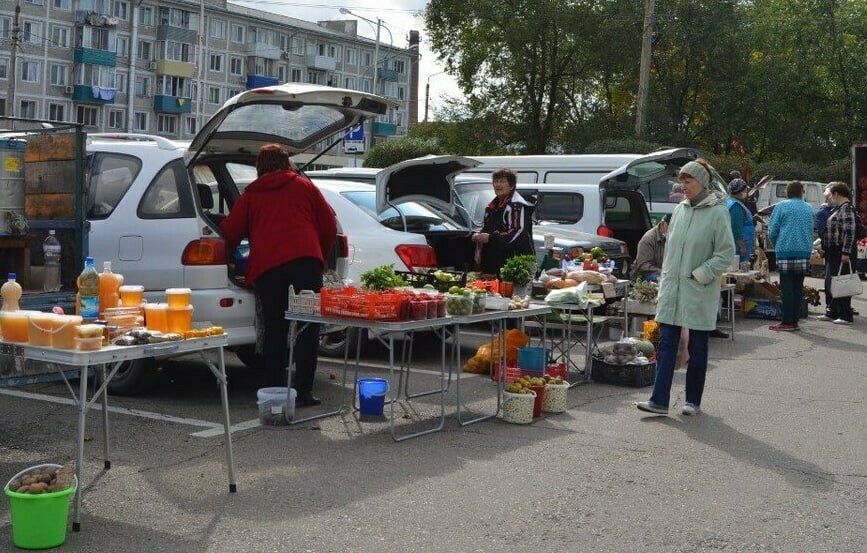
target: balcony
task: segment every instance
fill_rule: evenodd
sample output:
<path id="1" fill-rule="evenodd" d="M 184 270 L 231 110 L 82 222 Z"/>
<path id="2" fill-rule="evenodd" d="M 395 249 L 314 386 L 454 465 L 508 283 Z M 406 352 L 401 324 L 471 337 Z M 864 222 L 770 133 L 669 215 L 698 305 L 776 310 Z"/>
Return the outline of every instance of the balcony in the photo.
<path id="1" fill-rule="evenodd" d="M 168 75 L 193 79 L 197 73 L 197 66 L 191 63 L 164 59 L 158 61 L 156 65 L 156 73 L 159 75 Z"/>
<path id="2" fill-rule="evenodd" d="M 89 10 L 76 10 L 75 15 L 75 23 L 78 25 L 87 25 L 96 27 L 111 26 L 116 26 L 119 22 L 118 18 L 106 14 L 102 14 Z"/>
<path id="3" fill-rule="evenodd" d="M 309 68 L 321 70 L 332 71 L 336 69 L 336 58 L 318 55 L 307 55 L 306 60 L 306 64 Z"/>
<path id="4" fill-rule="evenodd" d="M 254 43 L 245 45 L 245 56 L 258 57 L 266 59 L 275 60 L 281 59 L 282 50 L 279 47 L 269 44 Z"/>
<path id="5" fill-rule="evenodd" d="M 117 89 L 108 87 L 101 87 L 86 85 L 76 85 L 73 87 L 72 100 L 78 103 L 85 103 L 102 105 L 109 104 L 114 104 L 117 91 Z"/>
<path id="6" fill-rule="evenodd" d="M 397 134 L 397 125 L 390 123 L 375 121 L 373 124 L 373 134 L 381 136 L 393 136 Z"/>
<path id="7" fill-rule="evenodd" d="M 397 71 L 389 69 L 382 68 L 378 68 L 377 71 L 378 76 L 378 80 L 383 81 L 398 81 L 399 75 Z"/>
<path id="8" fill-rule="evenodd" d="M 279 84 L 279 79 L 275 77 L 259 75 L 248 75 L 245 84 L 247 89 L 252 89 L 270 86 L 274 86 Z"/>
<path id="9" fill-rule="evenodd" d="M 154 95 L 154 111 L 160 113 L 172 113 L 176 114 L 191 113 L 192 102 L 191 98 L 183 97 L 178 97 L 166 95 Z"/>
<path id="10" fill-rule="evenodd" d="M 92 48 L 78 47 L 74 49 L 74 62 L 112 67 L 116 67 L 116 52 Z"/>
<path id="11" fill-rule="evenodd" d="M 190 29 L 186 29 L 165 24 L 161 24 L 156 27 L 158 41 L 169 41 L 185 43 L 190 45 L 194 45 L 198 43 L 198 35 L 197 30 Z"/>

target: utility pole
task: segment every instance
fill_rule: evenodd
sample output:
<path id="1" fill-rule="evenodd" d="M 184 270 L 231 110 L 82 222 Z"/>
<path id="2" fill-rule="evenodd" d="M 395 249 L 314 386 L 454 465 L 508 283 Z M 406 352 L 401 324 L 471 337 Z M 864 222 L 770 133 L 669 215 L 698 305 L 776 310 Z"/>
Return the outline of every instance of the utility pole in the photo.
<path id="1" fill-rule="evenodd" d="M 19 25 L 20 7 L 20 0 L 17 0 L 14 12 L 14 16 L 12 28 L 10 52 L 10 58 L 5 115 L 13 118 L 16 114 L 15 104 L 17 52 L 19 45 L 19 35 L 20 29 Z"/>
<path id="2" fill-rule="evenodd" d="M 649 77 L 652 54 L 652 38 L 654 23 L 654 11 L 655 0 L 645 0 L 645 9 L 643 29 L 638 93 L 636 115 L 635 132 L 635 136 L 638 140 L 644 138 L 647 124 L 647 108 L 649 92 Z"/>

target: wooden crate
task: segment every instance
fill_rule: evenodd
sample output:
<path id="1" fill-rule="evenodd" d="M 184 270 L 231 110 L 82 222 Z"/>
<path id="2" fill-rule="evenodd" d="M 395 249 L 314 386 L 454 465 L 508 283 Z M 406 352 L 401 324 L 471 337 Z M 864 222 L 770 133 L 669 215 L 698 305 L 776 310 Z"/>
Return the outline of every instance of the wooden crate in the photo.
<path id="1" fill-rule="evenodd" d="M 53 134 L 55 133 L 36 136 L 29 136 L 27 139 L 27 145 L 25 151 L 25 163 L 49 161 L 75 160 L 75 134 Z"/>

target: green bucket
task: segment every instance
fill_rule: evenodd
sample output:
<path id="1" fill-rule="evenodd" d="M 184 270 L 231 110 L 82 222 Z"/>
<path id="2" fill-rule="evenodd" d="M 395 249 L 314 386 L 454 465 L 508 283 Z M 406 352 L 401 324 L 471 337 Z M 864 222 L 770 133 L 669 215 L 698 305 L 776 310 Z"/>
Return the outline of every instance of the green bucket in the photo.
<path id="1" fill-rule="evenodd" d="M 5 492 L 9 500 L 12 523 L 13 541 L 16 546 L 23 549 L 46 549 L 59 546 L 66 541 L 69 507 L 71 496 L 75 493 L 78 483 L 76 476 L 72 487 L 61 491 L 35 495 L 10 491 L 10 485 L 12 481 L 37 468 L 60 467 L 62 465 L 44 464 L 28 468 L 13 476 L 5 487 Z"/>

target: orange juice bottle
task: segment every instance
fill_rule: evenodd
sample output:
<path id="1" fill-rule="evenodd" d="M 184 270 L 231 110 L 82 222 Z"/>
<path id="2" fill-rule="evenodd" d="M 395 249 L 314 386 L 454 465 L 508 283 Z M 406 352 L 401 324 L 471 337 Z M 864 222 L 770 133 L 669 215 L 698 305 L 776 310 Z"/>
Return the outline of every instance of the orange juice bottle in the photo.
<path id="1" fill-rule="evenodd" d="M 119 274 L 113 273 L 111 269 L 111 261 L 105 261 L 103 265 L 103 271 L 99 276 L 99 307 L 100 313 L 104 312 L 106 309 L 118 307 L 120 300 L 119 289 L 123 282 L 123 277 Z"/>
<path id="2" fill-rule="evenodd" d="M 8 273 L 8 280 L 0 288 L 0 295 L 3 299 L 2 308 L 3 311 L 15 311 L 19 310 L 19 300 L 23 292 L 20 284 L 16 282 L 16 273 Z"/>

